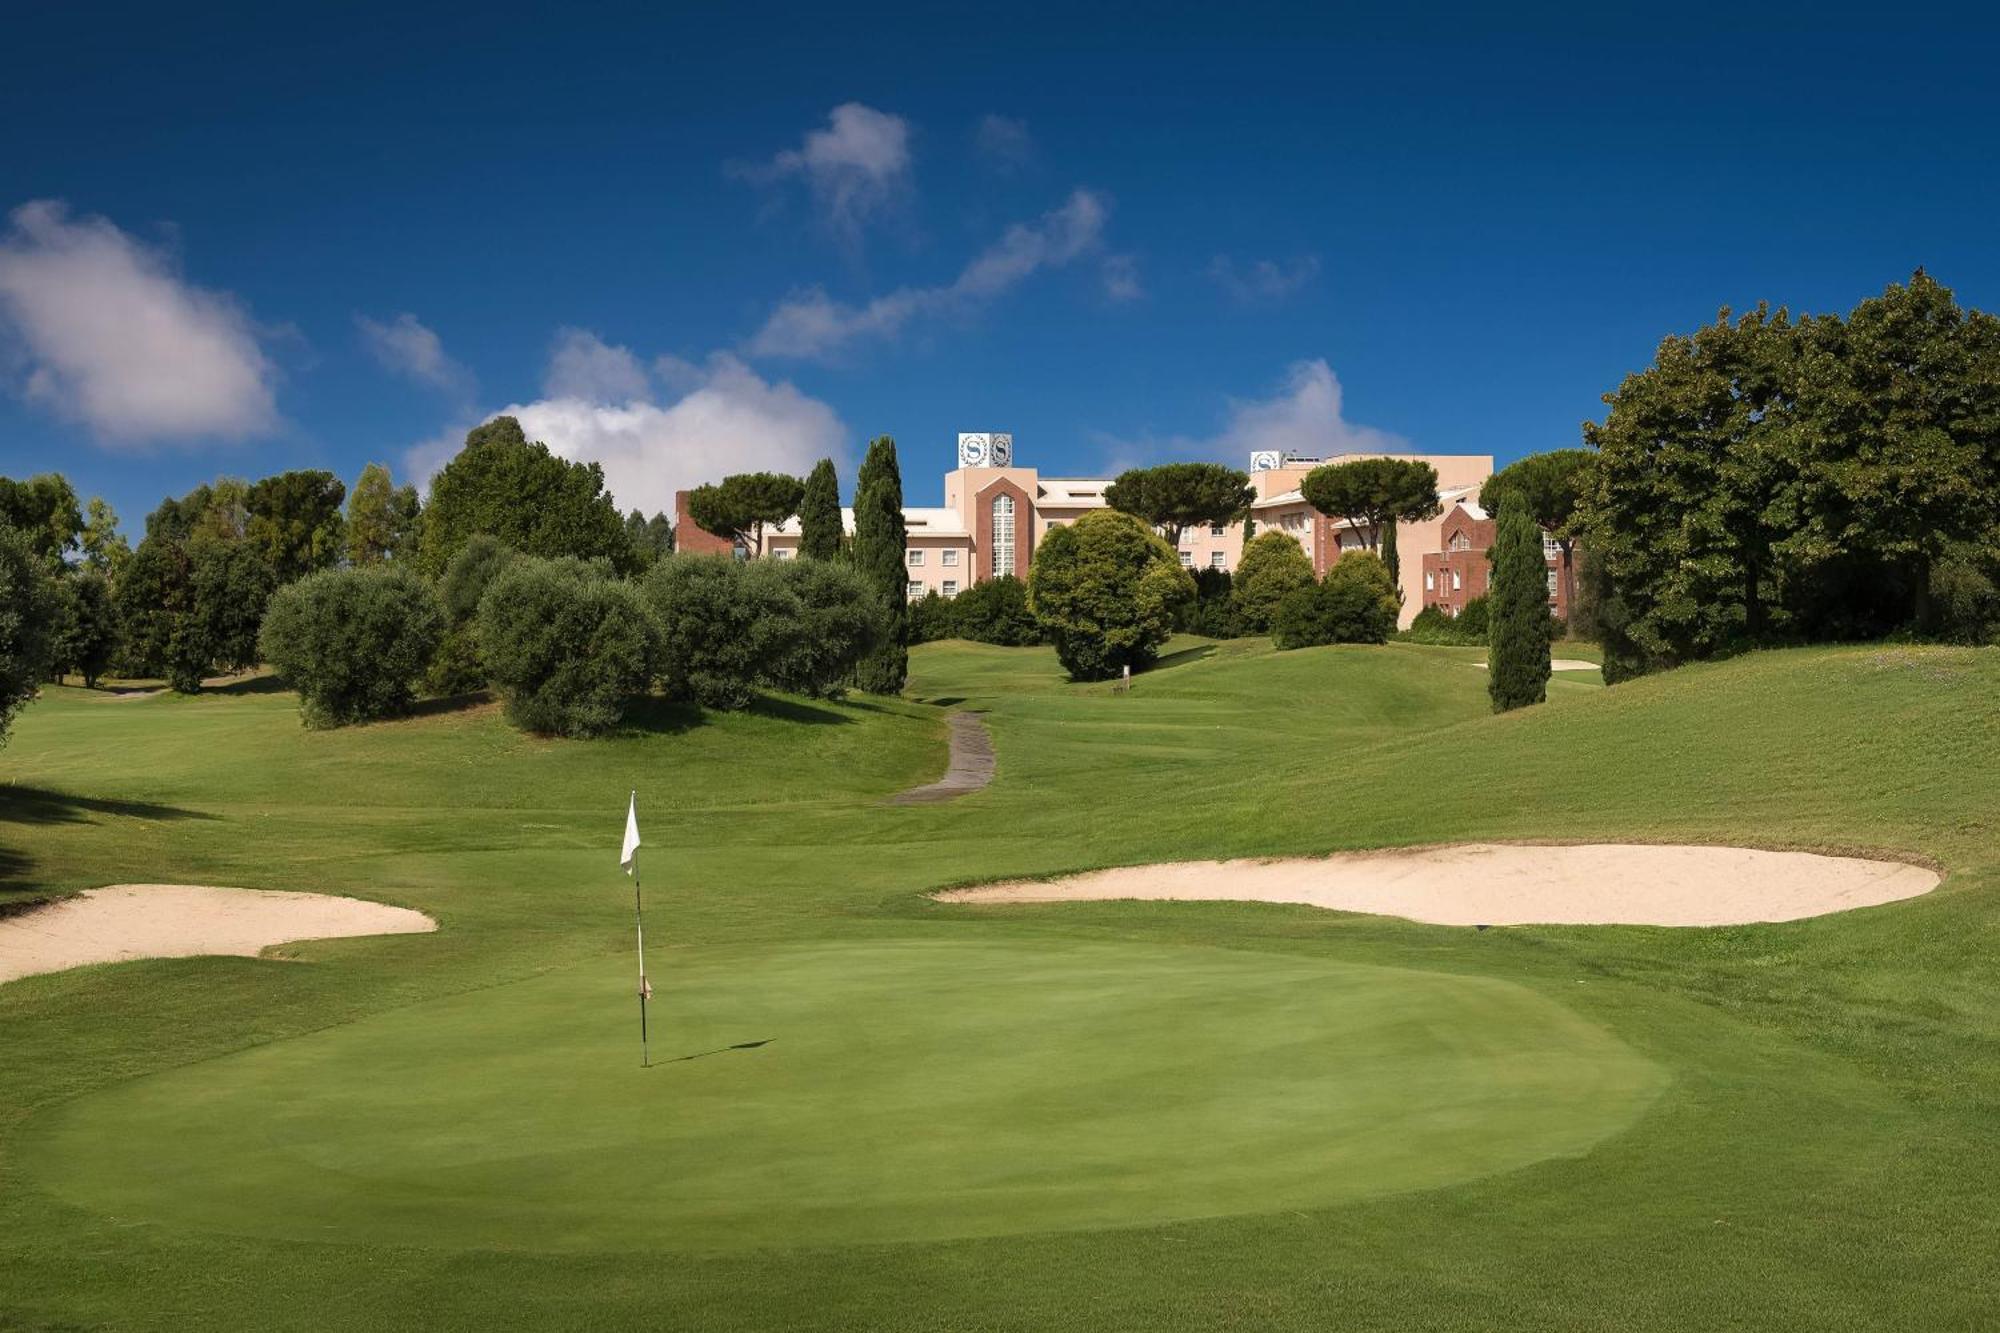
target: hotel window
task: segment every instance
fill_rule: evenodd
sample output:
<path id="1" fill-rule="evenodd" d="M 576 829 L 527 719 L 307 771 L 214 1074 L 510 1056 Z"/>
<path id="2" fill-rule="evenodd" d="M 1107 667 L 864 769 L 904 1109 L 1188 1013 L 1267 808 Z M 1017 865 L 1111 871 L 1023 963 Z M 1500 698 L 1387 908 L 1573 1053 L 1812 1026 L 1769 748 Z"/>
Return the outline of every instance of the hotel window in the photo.
<path id="1" fill-rule="evenodd" d="M 795 551 L 791 548 L 781 547 L 775 549 L 773 553 L 776 559 L 781 561 L 793 558 Z"/>
<path id="2" fill-rule="evenodd" d="M 1449 549 L 1455 551 L 1462 551 L 1469 550 L 1471 545 L 1468 535 L 1462 531 L 1453 535 L 1449 543 Z"/>
<path id="3" fill-rule="evenodd" d="M 1226 535 L 1226 525 L 1222 523 L 1212 523 L 1210 526 L 1210 533 L 1212 537 L 1220 538 Z"/>
<path id="4" fill-rule="evenodd" d="M 996 497 L 991 505 L 992 527 L 992 572 L 997 577 L 1015 574 L 1015 502 L 1011 495 L 1003 494 Z"/>
<path id="5" fill-rule="evenodd" d="M 1225 554 L 1221 551 L 1213 551 L 1210 556 L 1210 567 L 1213 569 L 1223 569 L 1225 566 Z"/>
<path id="6" fill-rule="evenodd" d="M 954 596 L 958 590 L 958 585 L 957 580 L 943 580 L 942 587 L 942 595 L 946 597 L 950 597 Z"/>
<path id="7" fill-rule="evenodd" d="M 1558 586 L 1558 576 L 1556 570 L 1550 569 L 1546 576 L 1548 597 L 1551 602 L 1556 601 Z"/>
<path id="8" fill-rule="evenodd" d="M 1453 570 L 1451 574 L 1451 585 L 1453 591 L 1459 591 L 1462 587 L 1461 573 L 1457 570 Z"/>
<path id="9" fill-rule="evenodd" d="M 946 567 L 956 567 L 959 562 L 959 551 L 955 549 L 946 549 L 941 552 L 941 564 Z"/>
<path id="10" fill-rule="evenodd" d="M 1193 564 L 1193 557 L 1190 551 L 1183 550 L 1178 553 L 1180 562 L 1183 567 L 1192 568 Z"/>
<path id="11" fill-rule="evenodd" d="M 909 549 L 906 553 L 907 564 L 911 567 L 922 567 L 925 563 L 925 552 L 921 549 Z"/>
<path id="12" fill-rule="evenodd" d="M 1435 588 L 1435 575 L 1433 571 L 1425 571 L 1424 576 L 1424 586 L 1426 591 L 1433 591 Z"/>
<path id="13" fill-rule="evenodd" d="M 921 598 L 924 594 L 924 586 L 920 581 L 911 580 L 906 583 L 906 599 L 915 600 Z"/>

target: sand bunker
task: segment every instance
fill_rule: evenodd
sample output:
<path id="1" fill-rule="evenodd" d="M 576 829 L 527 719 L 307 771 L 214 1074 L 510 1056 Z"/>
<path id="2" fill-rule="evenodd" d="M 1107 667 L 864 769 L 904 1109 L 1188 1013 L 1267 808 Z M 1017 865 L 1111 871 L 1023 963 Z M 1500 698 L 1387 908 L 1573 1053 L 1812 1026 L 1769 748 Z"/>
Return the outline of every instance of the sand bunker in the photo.
<path id="1" fill-rule="evenodd" d="M 432 931 L 437 923 L 418 911 L 330 895 L 179 885 L 119 885 L 93 890 L 0 920 L 0 982 L 81 965 L 146 958 L 209 955 L 255 956 L 268 946 L 301 940 Z"/>
<path id="2" fill-rule="evenodd" d="M 1006 883 L 942 892 L 936 897 L 955 902 L 1055 902 L 1116 899 L 1233 900 L 1299 904 L 1448 925 L 1607 924 L 1706 926 L 1788 921 L 1915 897 L 1937 886 L 1941 877 L 1929 868 L 1898 862 L 1727 847 L 1617 844 L 1557 845 L 1465 844 L 1344 854 L 1318 859 L 1207 861 L 1113 868 L 1048 881 Z"/>
<path id="3" fill-rule="evenodd" d="M 1551 658 L 1551 671 L 1596 671 L 1602 669 L 1599 663 L 1581 659 Z M 1488 669 L 1488 662 L 1478 662 L 1473 664 L 1479 669 Z"/>

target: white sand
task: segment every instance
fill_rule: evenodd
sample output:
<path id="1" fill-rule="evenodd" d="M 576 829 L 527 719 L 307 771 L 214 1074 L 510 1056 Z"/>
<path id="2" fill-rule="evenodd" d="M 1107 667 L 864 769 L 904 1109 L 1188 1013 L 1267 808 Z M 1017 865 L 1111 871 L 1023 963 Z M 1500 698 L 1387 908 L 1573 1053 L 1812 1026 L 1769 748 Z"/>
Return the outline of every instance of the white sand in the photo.
<path id="1" fill-rule="evenodd" d="M 1550 663 L 1552 671 L 1594 671 L 1602 669 L 1599 663 L 1581 659 L 1552 658 Z M 1472 664 L 1479 669 L 1488 669 L 1489 664 L 1483 661 Z"/>
<path id="2" fill-rule="evenodd" d="M 1929 869 L 1900 862 L 1714 846 L 1467 844 L 1343 854 L 1317 859 L 1206 861 L 1113 868 L 1050 881 L 1005 883 L 939 893 L 939 899 L 961 902 L 1055 902 L 1108 899 L 1233 900 L 1299 904 L 1448 925 L 1629 924 L 1708 926 L 1793 920 L 1915 897 L 1937 886 L 1941 876 Z"/>
<path id="3" fill-rule="evenodd" d="M 209 955 L 255 956 L 271 945 L 311 939 L 433 931 L 437 923 L 414 910 L 338 896 L 181 885 L 140 884 L 105 887 L 0 919 L 0 982 L 81 965 L 146 958 Z"/>

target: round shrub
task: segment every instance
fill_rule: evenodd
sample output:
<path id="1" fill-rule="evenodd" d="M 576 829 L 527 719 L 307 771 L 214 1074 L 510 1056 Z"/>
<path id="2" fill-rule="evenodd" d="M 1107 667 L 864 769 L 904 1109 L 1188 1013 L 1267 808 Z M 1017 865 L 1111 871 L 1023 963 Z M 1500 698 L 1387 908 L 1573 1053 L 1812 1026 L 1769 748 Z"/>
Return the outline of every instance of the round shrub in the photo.
<path id="1" fill-rule="evenodd" d="M 1315 582 L 1313 567 L 1298 541 L 1286 532 L 1270 530 L 1256 536 L 1245 547 L 1233 578 L 1232 599 L 1238 619 L 1246 631 L 1261 633 L 1270 631 L 1279 606 L 1288 595 Z"/>
<path id="2" fill-rule="evenodd" d="M 1107 679 L 1128 665 L 1138 670 L 1151 663 L 1194 593 L 1194 581 L 1167 543 L 1141 520 L 1113 509 L 1089 512 L 1070 525 L 1052 530 L 1041 540 L 1029 569 L 1029 604 L 1072 678 L 1079 680 Z"/>
<path id="3" fill-rule="evenodd" d="M 1340 643 L 1384 643 L 1395 629 L 1400 607 L 1397 591 L 1386 565 L 1370 552 L 1350 552 L 1337 559 L 1323 581 L 1295 590 L 1281 603 L 1275 616 L 1274 642 L 1281 650 Z"/>
<path id="4" fill-rule="evenodd" d="M 476 620 L 479 604 L 491 582 L 521 555 L 495 537 L 483 533 L 472 536 L 450 562 L 437 588 L 445 619 L 445 630 L 429 670 L 425 684 L 432 694 L 451 695 L 479 689 L 487 685 L 487 675 L 478 651 Z"/>
<path id="5" fill-rule="evenodd" d="M 654 615 L 660 639 L 660 669 L 668 694 L 714 708 L 740 709 L 750 702 L 759 668 L 759 620 L 792 613 L 784 604 L 757 606 L 752 597 L 772 598 L 779 590 L 772 583 L 746 587 L 747 565 L 722 555 L 674 554 L 658 561 L 643 581 L 644 596 Z"/>
<path id="6" fill-rule="evenodd" d="M 602 566 L 571 558 L 547 560 L 523 557 L 511 563 L 494 578 L 480 601 L 476 621 L 478 645 L 488 674 L 505 699 L 508 718 L 523 729 L 542 734 L 582 737 L 606 732 L 621 722 L 631 701 L 647 691 L 658 654 L 658 632 L 646 605 L 636 588 L 611 578 Z"/>
<path id="7" fill-rule="evenodd" d="M 398 565 L 318 572 L 281 588 L 272 597 L 262 623 L 259 642 L 262 656 L 300 694 L 302 722 L 311 727 L 339 726 L 405 713 L 415 698 L 415 685 L 435 650 L 442 628 L 442 617 L 432 590 L 420 577 Z"/>
<path id="8" fill-rule="evenodd" d="M 45 559 L 35 550 L 28 536 L 0 521 L 0 744 L 17 712 L 34 698 L 49 664 L 57 605 Z"/>
<path id="9" fill-rule="evenodd" d="M 950 603 L 956 636 L 976 642 L 1000 646 L 1030 646 L 1043 642 L 1041 629 L 1029 607 L 1027 584 L 1016 576 L 1003 575 L 976 583 L 956 595 Z"/>
<path id="10" fill-rule="evenodd" d="M 871 583 L 851 566 L 824 560 L 756 561 L 745 570 L 744 586 L 759 619 L 752 629 L 760 681 L 782 689 L 817 697 L 834 697 L 843 692 L 857 664 L 877 646 L 888 626 Z"/>

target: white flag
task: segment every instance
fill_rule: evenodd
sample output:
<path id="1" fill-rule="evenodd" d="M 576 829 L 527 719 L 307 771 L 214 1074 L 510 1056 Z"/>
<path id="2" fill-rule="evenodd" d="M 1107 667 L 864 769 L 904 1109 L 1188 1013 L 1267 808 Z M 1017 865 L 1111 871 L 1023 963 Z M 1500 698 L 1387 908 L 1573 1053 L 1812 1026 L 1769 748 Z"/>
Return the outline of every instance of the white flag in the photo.
<path id="1" fill-rule="evenodd" d="M 642 844 L 636 817 L 636 790 L 631 797 L 621 856 L 621 867 L 631 874 L 636 851 Z"/>

